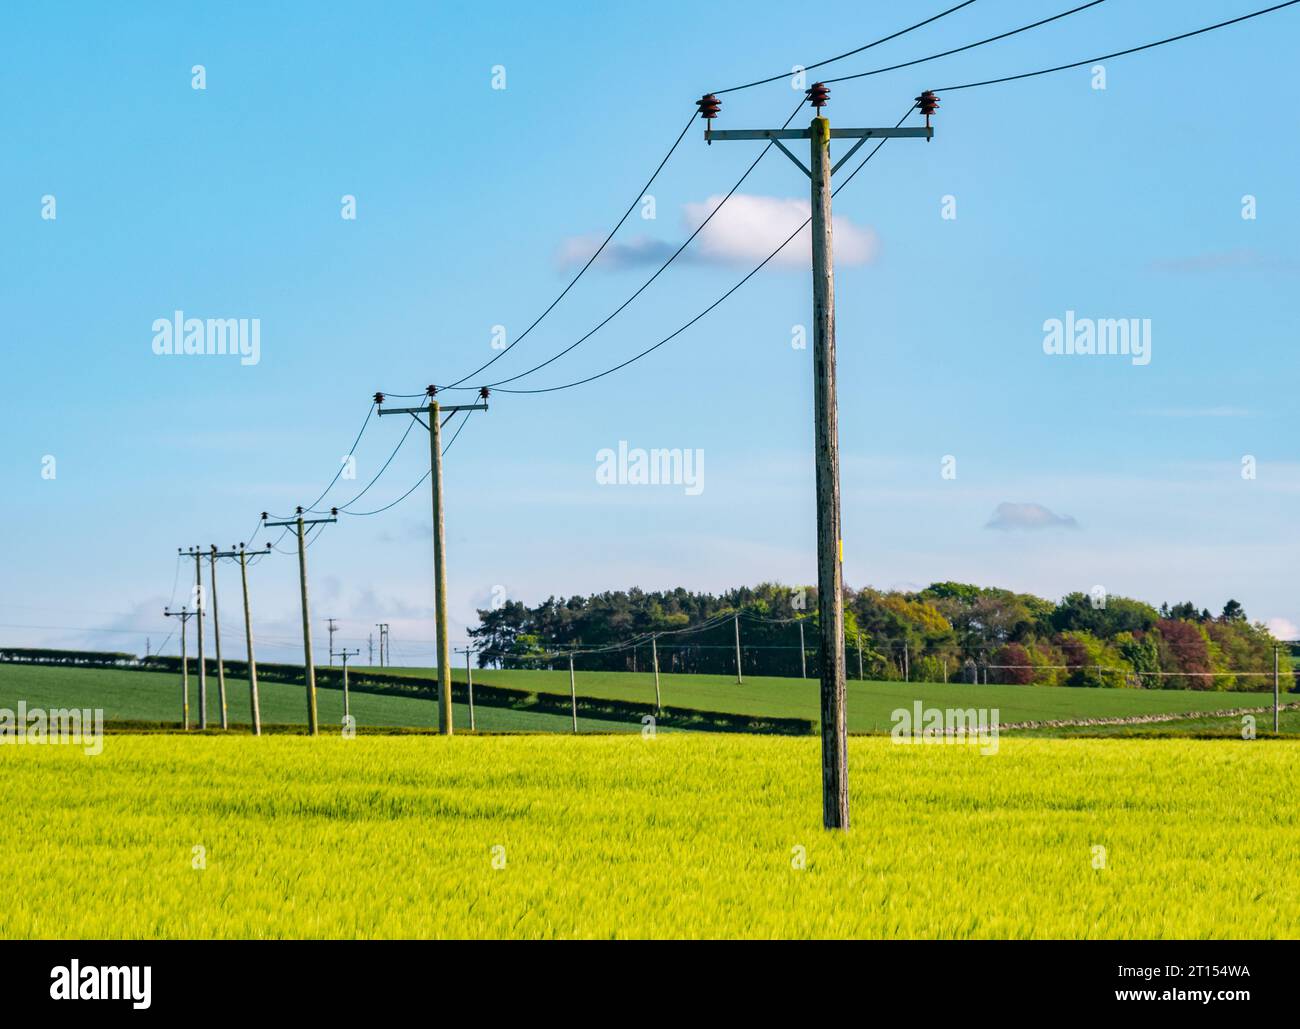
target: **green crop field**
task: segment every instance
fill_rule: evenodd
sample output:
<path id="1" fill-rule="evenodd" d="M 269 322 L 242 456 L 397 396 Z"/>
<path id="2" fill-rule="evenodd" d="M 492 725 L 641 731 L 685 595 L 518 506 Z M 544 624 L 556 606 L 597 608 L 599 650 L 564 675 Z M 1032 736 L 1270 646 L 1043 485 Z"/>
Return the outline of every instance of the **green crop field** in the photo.
<path id="1" fill-rule="evenodd" d="M 1218 710 L 1272 705 L 1272 693 L 1118 689 L 890 682 L 850 680 L 847 684 L 847 712 L 850 732 L 888 731 L 892 712 L 919 699 L 934 707 L 999 708 L 1001 722 L 1127 717 L 1142 715 Z M 748 676 L 741 685 L 731 676 L 663 674 L 660 681 L 664 707 L 744 714 L 752 716 L 819 719 L 819 683 L 815 680 Z M 579 696 L 653 704 L 655 693 L 652 673 L 577 672 L 576 686 Z M 533 691 L 568 694 L 568 671 L 484 670 L 475 670 L 474 682 Z M 431 678 L 437 673 L 431 669 L 384 668 L 384 672 Z M 1284 700 L 1299 701 L 1300 696 L 1284 694 Z M 464 681 L 462 669 L 456 681 Z"/>
<path id="2" fill-rule="evenodd" d="M 998 708 L 1000 722 L 1126 717 L 1268 706 L 1272 694 L 1200 691 L 1097 689 L 1033 686 L 987 686 L 849 681 L 848 686 L 849 729 L 855 732 L 889 731 L 892 712 L 919 699 L 931 708 Z M 70 668 L 0 663 L 0 706 L 15 707 L 19 699 L 38 707 L 102 707 L 107 721 L 178 722 L 180 688 L 177 674 L 132 670 Z M 739 685 L 726 676 L 663 675 L 660 683 L 665 707 L 671 710 L 712 711 L 756 717 L 796 718 L 816 722 L 819 710 L 817 681 L 758 677 Z M 429 727 L 437 724 L 436 705 L 427 698 L 371 694 L 353 690 L 351 708 L 359 727 Z M 552 710 L 530 710 L 526 700 L 517 707 L 487 705 L 481 693 L 476 709 L 476 726 L 483 731 L 571 732 L 570 715 Z M 579 698 L 653 705 L 653 677 L 634 673 L 590 672 L 577 677 Z M 482 670 L 475 673 L 475 684 L 554 694 L 567 704 L 568 672 Z M 265 681 L 260 684 L 264 723 L 294 725 L 306 723 L 303 686 Z M 637 731 L 642 727 L 636 714 L 595 716 L 580 710 L 580 732 Z M 250 721 L 247 681 L 228 677 L 228 707 L 231 724 L 245 725 Z M 321 725 L 339 726 L 342 714 L 341 691 L 323 688 L 317 690 Z M 1166 731 L 1224 731 L 1241 723 L 1238 719 L 1187 719 L 1167 726 Z M 218 722 L 215 676 L 209 676 L 210 725 Z M 432 678 L 430 669 L 384 668 L 384 673 Z M 457 727 L 468 728 L 468 707 L 458 702 L 453 713 Z M 191 718 L 197 722 L 197 678 L 191 674 Z M 1271 728 L 1271 715 L 1257 716 L 1260 729 Z M 1288 716 L 1282 728 L 1294 732 L 1298 724 Z M 1284 694 L 1284 702 L 1300 700 L 1296 694 Z"/>
<path id="3" fill-rule="evenodd" d="M 98 757 L 71 746 L 0 746 L 0 770 L 10 802 L 0 855 L 6 878 L 4 937 L 1116 937 L 1294 937 L 1300 933 L 1300 818 L 1293 794 L 1300 741 L 1080 740 L 1005 738 L 993 756 L 966 745 L 896 745 L 886 738 L 857 738 L 849 744 L 854 827 L 845 835 L 820 828 L 819 743 L 813 738 L 678 733 L 670 736 L 496 737 L 109 736 Z"/>
<path id="4" fill-rule="evenodd" d="M 0 706 L 15 709 L 21 699 L 30 707 L 53 708 L 64 707 L 103 708 L 105 721 L 180 722 L 181 687 L 178 675 L 132 670 L 69 668 L 0 663 Z M 378 695 L 352 691 L 349 708 L 359 727 L 428 727 L 437 725 L 436 703 L 422 698 Z M 572 732 L 570 716 L 476 704 L 476 727 L 483 731 Z M 301 685 L 259 681 L 259 693 L 263 724 L 306 724 L 305 692 Z M 227 677 L 228 713 L 231 724 L 251 724 L 248 681 Z M 318 717 L 324 732 L 341 725 L 343 706 L 341 690 L 318 689 Z M 640 731 L 641 723 L 579 717 L 579 731 Z M 208 683 L 209 726 L 220 725 L 216 678 L 212 675 Z M 197 726 L 198 708 L 196 675 L 190 674 L 191 723 Z M 469 726 L 468 706 L 457 704 L 453 713 L 454 723 L 463 729 Z"/>

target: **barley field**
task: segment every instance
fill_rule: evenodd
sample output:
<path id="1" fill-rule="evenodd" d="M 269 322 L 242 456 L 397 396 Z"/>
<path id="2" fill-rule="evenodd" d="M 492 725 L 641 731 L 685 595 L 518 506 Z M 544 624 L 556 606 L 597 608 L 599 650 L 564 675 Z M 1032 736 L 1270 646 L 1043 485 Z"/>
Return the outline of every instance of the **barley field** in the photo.
<path id="1" fill-rule="evenodd" d="M 1294 937 L 1300 934 L 1300 804 L 1295 797 L 1300 741 L 1002 739 L 996 755 L 965 745 L 896 745 L 886 738 L 853 738 L 849 744 L 854 825 L 846 835 L 820 829 L 819 744 L 815 738 L 679 734 L 659 737 L 204 737 L 109 735 L 98 757 L 71 746 L 0 746 L 0 770 L 9 800 L 0 856 L 6 879 L 5 937 L 952 937 Z"/>

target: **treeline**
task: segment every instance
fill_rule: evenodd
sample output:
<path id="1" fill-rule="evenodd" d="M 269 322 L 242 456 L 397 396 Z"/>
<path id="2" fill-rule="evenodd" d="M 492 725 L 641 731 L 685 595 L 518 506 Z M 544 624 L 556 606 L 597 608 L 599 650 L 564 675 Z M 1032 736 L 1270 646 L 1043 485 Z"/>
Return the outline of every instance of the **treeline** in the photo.
<path id="1" fill-rule="evenodd" d="M 949 681 L 1108 687 L 1244 690 L 1271 688 L 1275 641 L 1263 624 L 1250 622 L 1240 604 L 1230 600 L 1217 616 L 1190 603 L 1151 605 L 1130 598 L 1072 593 L 1055 603 L 1034 595 L 945 581 L 914 592 L 845 589 L 845 636 L 849 676 L 888 680 Z M 479 649 L 480 667 L 564 667 L 571 649 L 584 669 L 643 671 L 651 669 L 652 637 L 662 671 L 729 674 L 736 672 L 736 624 L 740 627 L 742 671 L 750 675 L 819 676 L 817 590 L 769 583 L 713 595 L 686 591 L 620 591 L 547 600 L 533 608 L 515 600 L 479 613 L 480 627 L 469 630 Z M 1284 689 L 1294 689 L 1289 648 L 1282 646 L 1279 659 Z"/>

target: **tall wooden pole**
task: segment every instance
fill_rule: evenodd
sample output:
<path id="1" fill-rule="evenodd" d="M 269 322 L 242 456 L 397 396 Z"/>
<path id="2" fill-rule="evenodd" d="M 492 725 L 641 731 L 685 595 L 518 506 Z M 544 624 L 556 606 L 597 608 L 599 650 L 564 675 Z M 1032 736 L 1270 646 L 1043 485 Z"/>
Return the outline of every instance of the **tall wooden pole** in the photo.
<path id="1" fill-rule="evenodd" d="M 348 719 L 350 715 L 349 688 L 348 669 L 347 663 L 349 655 L 346 650 L 341 654 L 343 677 L 343 688 L 344 720 Z"/>
<path id="2" fill-rule="evenodd" d="M 445 531 L 442 488 L 442 451 L 440 439 L 440 404 L 431 399 L 429 404 L 432 508 L 433 513 L 436 640 L 439 689 L 439 728 L 442 735 L 452 735 L 453 729 L 450 664 L 447 629 L 445 549 Z"/>
<path id="3" fill-rule="evenodd" d="M 576 702 L 576 682 L 574 668 L 574 662 L 573 653 L 569 654 L 569 663 L 571 694 L 572 730 L 576 735 L 578 728 Z"/>
<path id="4" fill-rule="evenodd" d="M 835 335 L 832 228 L 832 203 L 829 120 L 819 116 L 810 125 L 810 155 L 812 224 L 815 438 L 819 613 L 821 636 L 821 705 L 823 820 L 825 828 L 849 828 L 844 627 L 842 592 L 842 556 Z"/>
<path id="5" fill-rule="evenodd" d="M 657 655 L 657 636 L 652 636 L 652 656 L 655 686 L 656 706 L 656 714 L 661 714 L 661 701 L 660 684 L 659 665 Z"/>
<path id="6" fill-rule="evenodd" d="M 739 621 L 738 613 L 734 618 L 735 634 L 736 670 L 738 684 L 743 684 L 743 677 L 740 640 Z"/>
<path id="7" fill-rule="evenodd" d="M 192 550 L 196 565 L 196 585 L 195 594 L 197 625 L 197 642 L 198 698 L 200 710 L 199 715 L 199 727 L 202 731 L 207 728 L 207 705 L 204 636 L 204 617 L 206 606 L 204 602 L 201 569 L 202 553 L 197 547 Z"/>
<path id="8" fill-rule="evenodd" d="M 182 718 L 184 731 L 188 731 L 190 727 L 189 720 L 188 668 L 188 661 L 186 645 L 186 623 L 189 619 L 182 616 L 181 627 L 182 686 Z"/>
<path id="9" fill-rule="evenodd" d="M 227 702 L 222 655 L 217 590 L 217 576 L 216 572 L 217 556 L 217 546 L 213 544 L 210 551 L 210 572 L 212 599 L 212 609 L 214 621 L 214 642 L 217 666 L 220 709 L 220 721 L 222 730 L 228 730 Z"/>
<path id="10" fill-rule="evenodd" d="M 1274 731 L 1276 735 L 1280 730 L 1280 685 L 1279 662 L 1279 647 L 1275 645 L 1274 650 Z"/>
<path id="11" fill-rule="evenodd" d="M 250 699 L 253 734 L 260 736 L 261 732 L 260 717 L 260 706 L 251 620 L 245 548 L 241 543 L 239 548 L 239 560 L 241 573 L 248 671 L 250 683 Z"/>
<path id="12" fill-rule="evenodd" d="M 806 662 L 805 638 L 803 621 L 801 619 L 798 624 L 799 628 L 801 644 L 800 643 L 801 657 L 801 678 L 807 679 Z"/>
<path id="13" fill-rule="evenodd" d="M 305 536 L 302 509 L 298 508 L 296 522 L 300 576 L 300 587 L 305 661 L 304 671 L 307 701 L 309 733 L 314 736 L 318 734 L 317 700 L 310 623 L 307 571 L 305 553 Z"/>
<path id="14" fill-rule="evenodd" d="M 859 681 L 863 681 L 863 663 L 861 637 L 860 629 L 856 634 L 857 653 L 859 677 Z"/>

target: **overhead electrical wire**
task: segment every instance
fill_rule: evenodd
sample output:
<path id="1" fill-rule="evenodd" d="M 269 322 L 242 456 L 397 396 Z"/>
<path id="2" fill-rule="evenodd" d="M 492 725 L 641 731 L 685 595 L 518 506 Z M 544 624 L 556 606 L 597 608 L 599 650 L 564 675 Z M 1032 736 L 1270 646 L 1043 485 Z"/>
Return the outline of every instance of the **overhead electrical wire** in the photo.
<path id="1" fill-rule="evenodd" d="M 691 128 L 695 116 L 694 112 L 644 185 L 596 250 L 559 294 L 525 330 L 484 364 L 444 388 L 453 388 L 476 376 L 501 358 L 526 337 L 560 302 L 583 276 L 605 249 L 633 211 L 642 201 L 646 193 Z"/>
<path id="2" fill-rule="evenodd" d="M 937 91 L 949 92 L 1025 79 L 1070 69 L 1140 52 L 1193 37 L 1239 23 L 1296 5 L 1300 0 L 1287 1 L 1234 18 L 1159 40 L 1092 58 L 1019 74 L 949 86 L 941 87 Z"/>
<path id="3" fill-rule="evenodd" d="M 547 366 L 570 352 L 593 336 L 641 295 L 679 256 L 730 199 L 774 144 L 770 140 L 750 166 L 704 221 L 687 239 L 638 289 L 603 320 L 587 333 L 551 357 L 518 374 L 487 384 L 492 388 L 497 388 L 519 380 Z M 1025 32 L 1105 2 L 1105 0 L 1089 0 L 1089 2 L 1032 23 L 944 52 L 897 65 L 824 81 L 829 83 L 876 74 L 930 61 L 971 49 Z M 963 4 L 892 35 L 809 67 L 818 67 L 860 52 L 959 10 Z M 802 100 L 782 126 L 787 127 L 803 106 Z M 729 92 L 748 87 L 741 86 L 720 92 Z M 470 389 L 456 384 L 449 388 Z M 765 83 L 774 79 L 760 80 Z"/>
<path id="4" fill-rule="evenodd" d="M 685 250 L 722 209 L 754 170 L 774 144 L 770 140 L 732 187 L 701 223 L 640 287 L 592 329 L 573 343 L 546 360 L 519 374 L 488 384 L 493 389 L 525 377 L 545 367 L 566 355 L 593 336 L 638 298 Z M 781 127 L 786 128 L 804 105 L 802 100 Z"/>
<path id="5" fill-rule="evenodd" d="M 476 377 L 502 357 L 527 336 L 547 316 L 588 270 L 605 249 L 639 203 L 687 134 L 697 115 L 693 114 L 649 179 L 599 246 L 564 289 L 522 333 L 489 360 L 464 376 L 440 388 L 444 389 L 477 388 L 464 386 L 465 382 Z M 806 66 L 805 70 L 820 67 L 867 50 L 907 34 L 972 4 L 975 0 L 966 1 L 910 26 L 840 55 Z M 567 353 L 601 328 L 640 295 L 676 258 L 703 228 L 702 224 L 682 246 L 664 264 L 657 272 L 603 322 L 581 339 L 561 353 Z M 733 92 L 790 76 L 785 74 L 717 91 L 714 95 Z M 503 382 L 514 381 L 535 369 L 498 381 Z M 753 169 L 752 165 L 731 192 L 735 191 Z M 771 146 L 770 142 L 753 164 L 757 163 Z M 719 208 L 721 204 L 709 215 L 710 220 Z M 547 361 L 536 367 L 543 367 L 551 361 Z M 392 396 L 404 396 L 399 393 Z"/>
<path id="6" fill-rule="evenodd" d="M 359 512 L 340 509 L 340 513 L 359 517 L 380 514 L 398 505 L 430 478 L 431 470 L 427 470 L 413 486 L 393 501 L 383 507 L 370 511 Z M 444 456 L 450 449 L 465 426 L 472 412 L 465 411 L 461 421 L 450 440 L 443 448 L 442 452 Z"/>
<path id="7" fill-rule="evenodd" d="M 528 389 L 500 388 L 499 392 L 511 394 L 537 394 L 555 392 L 586 384 L 618 371 L 643 358 L 672 340 L 699 321 L 730 297 L 772 260 L 810 224 L 811 217 L 806 220 L 764 259 L 722 295 L 671 334 L 632 357 L 606 370 L 569 383 L 548 387 Z M 832 196 L 844 187 L 880 149 L 888 139 L 881 139 L 845 180 L 833 191 Z M 914 103 L 894 127 L 899 127 L 916 108 Z"/>
<path id="8" fill-rule="evenodd" d="M 1298 4 L 1300 0 L 1287 0 L 1281 3 L 1231 19 L 1149 43 L 1097 57 L 1020 74 L 952 86 L 938 87 L 933 92 L 948 92 L 1028 78 L 1060 71 L 1151 49 L 1239 23 Z M 530 389 L 497 387 L 499 392 L 514 394 L 536 394 L 554 392 L 586 384 L 626 367 L 664 345 L 693 325 L 721 304 L 783 250 L 809 224 L 809 219 L 750 272 L 714 302 L 667 337 L 623 362 L 596 374 L 558 386 Z M 924 60 L 931 60 L 1013 35 L 1097 5 L 1104 0 L 1093 1 L 1031 24 Z M 848 184 L 883 145 L 883 139 L 833 191 L 835 195 Z M 909 65 L 898 65 L 893 67 L 825 81 L 832 82 L 874 74 Z"/>
<path id="9" fill-rule="evenodd" d="M 1089 2 L 1032 23 L 959 47 L 914 60 L 876 69 L 823 80 L 826 85 L 863 78 L 918 65 L 966 51 L 1022 33 L 1096 6 L 1106 0 L 1089 0 Z"/>
<path id="10" fill-rule="evenodd" d="M 899 31 L 847 52 L 802 67 L 802 71 L 809 71 L 860 53 L 889 41 L 893 40 L 971 5 L 975 0 L 966 1 Z M 791 78 L 791 71 L 779 74 L 740 85 L 711 91 L 716 96 L 738 91 L 773 82 Z"/>

